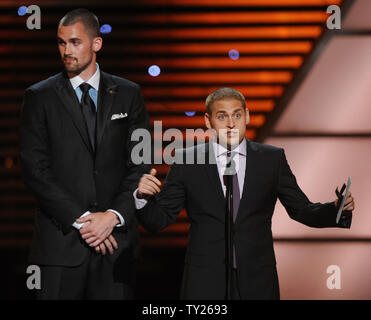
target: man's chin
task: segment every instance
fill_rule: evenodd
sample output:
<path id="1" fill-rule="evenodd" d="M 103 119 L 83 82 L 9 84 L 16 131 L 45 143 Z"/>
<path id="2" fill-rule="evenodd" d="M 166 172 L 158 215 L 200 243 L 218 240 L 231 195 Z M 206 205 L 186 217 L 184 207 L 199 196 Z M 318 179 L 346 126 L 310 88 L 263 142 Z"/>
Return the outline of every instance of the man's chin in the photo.
<path id="1" fill-rule="evenodd" d="M 81 72 L 80 68 L 73 67 L 69 67 L 65 66 L 65 69 L 67 73 L 76 74 L 76 75 L 80 73 Z"/>
<path id="2" fill-rule="evenodd" d="M 77 68 L 75 67 L 74 66 L 70 64 L 64 63 L 64 67 L 67 72 L 72 72 Z"/>
<path id="3" fill-rule="evenodd" d="M 81 66 L 65 64 L 64 63 L 65 71 L 68 73 L 76 75 L 80 74 L 82 71 L 86 69 L 87 65 L 82 67 Z"/>

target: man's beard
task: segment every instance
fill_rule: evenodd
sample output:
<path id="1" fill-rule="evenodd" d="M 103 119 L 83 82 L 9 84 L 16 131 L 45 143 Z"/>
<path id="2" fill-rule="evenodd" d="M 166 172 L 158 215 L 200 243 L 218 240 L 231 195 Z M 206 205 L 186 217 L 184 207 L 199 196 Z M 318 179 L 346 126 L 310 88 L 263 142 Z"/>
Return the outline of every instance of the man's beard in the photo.
<path id="1" fill-rule="evenodd" d="M 65 70 L 69 73 L 71 73 L 77 75 L 79 74 L 87 68 L 90 64 L 92 61 L 93 57 L 91 54 L 89 61 L 85 64 L 81 66 L 77 65 L 78 66 L 74 66 L 68 69 L 65 63 Z"/>

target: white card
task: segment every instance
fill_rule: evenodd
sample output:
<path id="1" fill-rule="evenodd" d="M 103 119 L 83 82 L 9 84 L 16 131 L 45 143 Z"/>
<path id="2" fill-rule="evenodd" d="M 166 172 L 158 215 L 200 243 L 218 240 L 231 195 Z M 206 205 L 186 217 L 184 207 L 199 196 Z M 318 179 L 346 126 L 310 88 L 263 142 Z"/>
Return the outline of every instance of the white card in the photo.
<path id="1" fill-rule="evenodd" d="M 348 195 L 350 188 L 351 183 L 351 179 L 349 176 L 348 179 L 346 187 L 345 193 L 342 200 L 337 214 L 336 223 L 340 223 L 339 222 L 345 203 L 345 201 Z"/>

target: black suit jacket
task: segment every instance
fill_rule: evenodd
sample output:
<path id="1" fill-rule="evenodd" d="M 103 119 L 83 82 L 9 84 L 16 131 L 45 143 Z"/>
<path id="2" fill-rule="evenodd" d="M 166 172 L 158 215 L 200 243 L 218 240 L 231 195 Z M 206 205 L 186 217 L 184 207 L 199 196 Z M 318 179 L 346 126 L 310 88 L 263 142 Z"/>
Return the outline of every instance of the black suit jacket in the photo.
<path id="1" fill-rule="evenodd" d="M 39 207 L 35 220 L 35 227 L 30 255 L 30 262 L 47 265 L 73 266 L 81 264 L 90 249 L 81 238 L 80 234 L 72 225 L 75 220 L 88 210 L 95 212 L 110 209 L 117 210 L 125 220 L 125 226 L 114 228 L 113 234 L 118 242 L 119 249 L 115 250 L 114 259 L 124 253 L 128 261 L 136 255 L 137 243 L 137 225 L 134 213 L 135 208 L 132 197 L 132 191 L 143 172 L 148 172 L 148 168 L 131 163 L 130 154 L 134 144 L 130 140 L 131 132 L 137 128 L 149 128 L 148 119 L 139 86 L 125 79 L 101 72 L 100 83 L 98 94 L 97 131 L 96 151 L 94 153 L 89 140 L 88 133 L 77 97 L 66 74 L 62 72 L 26 89 L 22 113 L 20 131 L 20 151 L 25 183 L 34 194 L 38 201 Z M 127 114 L 126 118 L 111 120 L 112 114 Z"/>
<path id="2" fill-rule="evenodd" d="M 310 202 L 298 185 L 286 160 L 283 149 L 247 140 L 246 170 L 242 196 L 233 231 L 236 254 L 239 285 L 243 299 L 279 299 L 279 289 L 271 227 L 271 220 L 277 198 L 281 201 L 291 218 L 312 227 L 350 227 L 351 217 L 343 218 L 337 226 L 336 221 L 336 210 L 333 202 L 323 204 Z M 225 293 L 225 200 L 216 164 L 179 164 L 179 160 L 189 153 L 196 154 L 194 147 L 183 151 L 183 155 L 178 156 L 177 164 L 172 165 L 160 193 L 138 212 L 139 221 L 150 231 L 158 231 L 173 223 L 181 209 L 185 206 L 190 220 L 189 241 L 186 255 L 182 286 L 181 299 L 224 299 Z M 205 159 L 209 159 L 209 143 L 195 147 L 205 154 Z"/>

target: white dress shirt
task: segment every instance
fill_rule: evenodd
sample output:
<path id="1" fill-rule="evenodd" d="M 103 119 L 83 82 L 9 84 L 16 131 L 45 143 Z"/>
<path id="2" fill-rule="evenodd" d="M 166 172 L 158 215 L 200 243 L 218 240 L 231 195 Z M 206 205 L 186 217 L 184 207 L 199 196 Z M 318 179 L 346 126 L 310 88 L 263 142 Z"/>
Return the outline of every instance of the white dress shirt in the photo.
<path id="1" fill-rule="evenodd" d="M 86 82 L 92 86 L 89 90 L 89 94 L 95 105 L 97 110 L 97 102 L 100 78 L 100 73 L 99 66 L 96 62 L 96 71 L 92 77 Z M 79 86 L 85 81 L 78 75 L 69 79 L 73 88 L 74 89 L 79 101 L 81 102 L 82 92 Z M 120 222 L 116 227 L 124 226 L 124 219 L 118 211 L 111 209 L 106 210 L 110 211 L 116 214 Z M 76 229 L 80 229 L 82 227 L 83 223 L 74 222 L 73 225 Z M 92 213 L 87 210 L 80 218 L 84 217 Z"/>
<path id="2" fill-rule="evenodd" d="M 231 150 L 235 155 L 233 158 L 236 164 L 236 170 L 238 179 L 240 194 L 240 198 L 242 197 L 242 193 L 244 184 L 246 164 L 247 148 L 246 143 L 246 139 L 243 139 L 242 141 L 235 149 Z M 226 187 L 223 181 L 223 177 L 225 169 L 226 169 L 227 159 L 226 155 L 228 150 L 224 147 L 214 141 L 212 142 L 220 179 L 221 184 L 223 189 L 224 197 L 226 194 Z"/>

